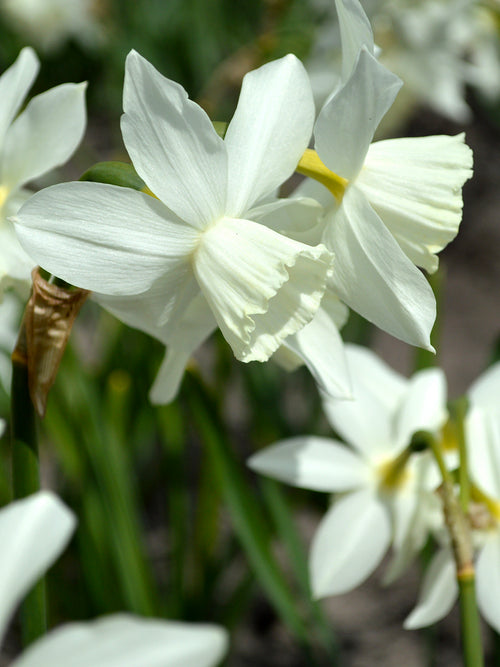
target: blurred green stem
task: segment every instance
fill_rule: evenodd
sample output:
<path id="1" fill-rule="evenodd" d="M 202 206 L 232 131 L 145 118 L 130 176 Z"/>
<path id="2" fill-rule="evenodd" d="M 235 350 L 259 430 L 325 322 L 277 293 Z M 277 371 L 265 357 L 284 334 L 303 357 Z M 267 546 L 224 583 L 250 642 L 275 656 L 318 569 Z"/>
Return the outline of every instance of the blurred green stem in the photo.
<path id="1" fill-rule="evenodd" d="M 35 410 L 29 394 L 25 331 L 23 322 L 17 344 L 12 356 L 11 419 L 12 472 L 13 484 L 13 494 L 15 499 L 23 498 L 40 490 L 38 448 L 36 418 Z M 46 632 L 47 624 L 45 581 L 42 577 L 26 597 L 21 607 L 21 620 L 23 644 L 27 645 Z"/>

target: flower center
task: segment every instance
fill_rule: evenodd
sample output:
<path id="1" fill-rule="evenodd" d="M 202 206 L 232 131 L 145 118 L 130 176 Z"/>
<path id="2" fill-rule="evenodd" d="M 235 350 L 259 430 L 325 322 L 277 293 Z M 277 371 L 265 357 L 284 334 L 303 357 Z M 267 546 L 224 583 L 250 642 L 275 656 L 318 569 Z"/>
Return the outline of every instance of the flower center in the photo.
<path id="1" fill-rule="evenodd" d="M 411 447 L 407 447 L 400 455 L 395 458 L 383 461 L 378 467 L 377 471 L 379 480 L 380 489 L 387 492 L 391 493 L 403 487 L 408 481 L 410 477 L 410 473 L 407 468 L 406 465 L 412 453 Z"/>
<path id="2" fill-rule="evenodd" d="M 326 167 L 314 150 L 310 149 L 306 149 L 296 169 L 297 172 L 316 180 L 326 187 L 333 195 L 340 205 L 348 183 L 348 180 L 336 174 Z"/>
<path id="3" fill-rule="evenodd" d="M 1 211 L 5 202 L 6 201 L 9 194 L 9 189 L 4 185 L 0 185 L 0 211 Z"/>

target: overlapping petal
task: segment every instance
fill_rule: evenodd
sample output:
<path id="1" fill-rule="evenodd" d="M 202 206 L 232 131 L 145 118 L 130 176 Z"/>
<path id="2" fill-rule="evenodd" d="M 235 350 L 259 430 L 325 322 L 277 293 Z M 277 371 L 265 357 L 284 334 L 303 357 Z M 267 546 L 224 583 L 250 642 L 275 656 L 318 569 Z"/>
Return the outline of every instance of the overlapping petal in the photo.
<path id="1" fill-rule="evenodd" d="M 471 477 L 481 490 L 491 497 L 500 500 L 500 412 L 483 409 L 474 405 L 468 411 L 465 422 L 466 436 Z"/>
<path id="2" fill-rule="evenodd" d="M 129 615 L 119 614 L 88 623 L 73 623 L 61 627 L 28 648 L 12 667 L 39 667 L 43 665 L 62 665 L 69 667 L 135 667 L 142 664 L 151 667 L 215 667 L 223 657 L 227 649 L 227 636 L 224 630 L 216 626 L 137 618 Z"/>
<path id="3" fill-rule="evenodd" d="M 67 83 L 53 88 L 33 98 L 25 109 L 6 131 L 0 169 L 0 182 L 9 188 L 18 187 L 31 180 L 66 162 L 75 150 L 82 138 L 86 124 L 86 115 L 84 99 L 86 84 L 71 84 Z"/>
<path id="4" fill-rule="evenodd" d="M 364 165 L 356 181 L 357 186 L 363 191 L 372 206 L 396 239 L 405 253 L 413 263 L 431 272 L 437 269 L 438 259 L 435 254 L 443 249 L 456 236 L 462 216 L 462 186 L 472 174 L 472 151 L 464 142 L 464 133 L 456 136 L 435 136 L 387 140 L 374 143 L 369 148 Z"/>
<path id="5" fill-rule="evenodd" d="M 217 134 L 208 116 L 197 104 L 190 100 L 182 86 L 164 77 L 146 60 L 135 51 L 131 51 L 127 57 L 123 99 L 124 113 L 121 124 L 124 142 L 136 170 L 154 194 L 182 219 L 200 229 L 224 214 L 227 183 L 227 157 L 224 142 Z"/>
<path id="6" fill-rule="evenodd" d="M 27 591 L 54 561 L 65 547 L 74 529 L 75 519 L 72 513 L 51 492 L 40 492 L 21 500 L 13 502 L 0 511 L 0 543 L 5 547 L 0 550 L 0 589 L 2 593 L 0 600 L 0 643 L 5 631 L 6 625 L 15 608 Z"/>
<path id="7" fill-rule="evenodd" d="M 363 582 L 378 566 L 390 544 L 391 530 L 389 516 L 385 507 L 370 490 L 363 489 L 342 498 L 333 505 L 322 520 L 313 540 L 310 556 L 310 571 L 312 591 L 315 598 L 347 592 Z"/>
<path id="8" fill-rule="evenodd" d="M 263 226 L 248 220 L 224 218 L 204 233 L 193 260 L 193 268 L 200 287 L 212 309 L 220 329 L 240 361 L 266 361 L 286 337 L 295 333 L 312 319 L 320 304 L 331 268 L 332 256 L 323 246 L 310 247 L 282 236 Z"/>
<path id="9" fill-rule="evenodd" d="M 29 47 L 22 49 L 14 64 L 1 75 L 0 80 L 0 148 L 2 147 L 6 131 L 22 105 L 27 94 L 37 74 L 39 67 L 39 61 L 34 51 Z"/>
<path id="10" fill-rule="evenodd" d="M 397 243 L 356 185 L 352 185 L 347 189 L 340 208 L 330 219 L 324 232 L 324 242 L 336 255 L 335 271 L 332 278 L 333 289 L 345 303 L 382 329 L 410 344 L 430 349 L 430 333 L 436 316 L 436 306 L 433 293 L 425 278 L 406 256 Z"/>
<path id="11" fill-rule="evenodd" d="M 255 202 L 278 187 L 293 173 L 300 158 L 307 147 L 311 136 L 315 113 L 312 93 L 307 74 L 301 62 L 293 55 L 288 55 L 247 74 L 244 78 L 237 108 L 227 130 L 224 141 L 228 154 L 228 183 L 226 215 L 230 217 L 242 217 Z"/>
<path id="12" fill-rule="evenodd" d="M 453 558 L 449 549 L 441 549 L 432 559 L 426 571 L 418 601 L 416 606 L 404 622 L 405 629 L 415 629 L 433 624 L 446 616 L 451 609 L 458 595 L 458 587 L 456 581 L 456 572 Z"/>
<path id="13" fill-rule="evenodd" d="M 392 104 L 402 84 L 401 80 L 380 64 L 366 49 L 361 49 L 355 69 L 347 82 L 326 103 L 319 115 L 314 129 L 316 150 L 323 163 L 336 174 L 349 180 L 355 179 L 363 165 L 367 152 L 375 131 L 380 121 Z"/>
<path id="14" fill-rule="evenodd" d="M 348 448 L 335 440 L 314 436 L 301 436 L 278 442 L 251 456 L 247 463 L 255 471 L 301 488 L 327 492 L 346 491 L 365 486 L 371 477 L 370 470 L 363 460 Z"/>
<path id="15" fill-rule="evenodd" d="M 335 5 L 337 13 L 340 30 L 342 49 L 342 80 L 346 82 L 354 67 L 361 47 L 365 46 L 369 53 L 374 53 L 374 38 L 370 22 L 360 3 L 356 0 L 335 0 Z"/>
<path id="16" fill-rule="evenodd" d="M 170 274 L 175 283 L 189 271 L 189 256 L 198 241 L 198 232 L 180 220 L 160 202 L 151 196 L 127 188 L 97 183 L 75 182 L 53 186 L 35 194 L 21 209 L 21 220 L 14 216 L 18 236 L 27 253 L 48 271 L 76 286 L 112 295 L 137 294 L 146 290 L 162 275 Z"/>

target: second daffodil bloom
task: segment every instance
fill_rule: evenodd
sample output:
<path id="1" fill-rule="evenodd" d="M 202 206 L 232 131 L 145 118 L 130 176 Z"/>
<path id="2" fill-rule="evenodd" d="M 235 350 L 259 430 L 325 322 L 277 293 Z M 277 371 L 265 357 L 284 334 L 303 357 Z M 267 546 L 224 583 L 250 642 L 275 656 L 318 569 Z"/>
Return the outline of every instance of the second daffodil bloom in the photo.
<path id="1" fill-rule="evenodd" d="M 371 143 L 378 125 L 395 100 L 403 81 L 378 62 L 374 55 L 373 36 L 367 29 L 368 24 L 360 4 L 354 0 L 337 1 L 342 39 L 343 59 L 342 83 L 332 94 L 319 114 L 315 127 L 315 151 L 307 151 L 299 166 L 301 172 L 318 180 L 324 187 L 300 189 L 302 193 L 313 195 L 324 204 L 326 216 L 323 241 L 336 254 L 336 269 L 331 281 L 334 290 L 346 304 L 383 329 L 408 343 L 431 349 L 430 333 L 435 317 L 435 300 L 427 281 L 417 267 L 433 272 L 438 266 L 437 254 L 456 236 L 462 215 L 462 185 L 472 174 L 472 152 L 464 142 L 464 135 L 394 139 Z M 357 41 L 358 52 L 352 47 Z"/>
<path id="2" fill-rule="evenodd" d="M 132 50 L 126 62 L 122 132 L 126 148 L 139 175 L 154 195 L 105 184 L 82 182 L 57 185 L 38 193 L 25 205 L 14 220 L 22 244 L 43 268 L 75 285 L 109 296 L 144 295 L 144 300 L 134 299 L 152 327 L 165 324 L 164 339 L 201 292 L 237 359 L 266 361 L 289 335 L 293 335 L 311 321 L 320 304 L 334 256 L 322 245 L 312 247 L 284 236 L 256 220 L 286 205 L 281 201 L 255 208 L 292 174 L 309 141 L 314 119 L 314 107 L 308 78 L 301 63 L 291 54 L 245 76 L 237 109 L 223 139 L 218 136 L 208 116 L 178 84 L 162 76 L 149 62 Z"/>
<path id="3" fill-rule="evenodd" d="M 391 544 L 396 554 L 387 576 L 391 579 L 399 575 L 427 538 L 429 520 L 427 515 L 432 514 L 434 497 L 431 492 L 439 485 L 439 475 L 429 452 L 412 453 L 410 445 L 413 434 L 420 430 L 436 432 L 443 426 L 447 415 L 445 406 L 446 394 L 444 375 L 437 369 L 421 371 L 408 380 L 388 367 L 369 350 L 347 344 L 346 354 L 352 381 L 354 401 L 338 401 L 324 397 L 324 409 L 332 426 L 351 447 L 336 440 L 313 436 L 298 437 L 280 442 L 252 456 L 249 461 L 250 468 L 302 488 L 339 494 L 320 524 L 312 543 L 309 562 L 312 592 L 315 597 L 345 593 L 363 582 L 377 567 Z"/>
<path id="4" fill-rule="evenodd" d="M 38 58 L 32 49 L 24 47 L 15 63 L 0 76 L 0 298 L 5 287 L 12 283 L 19 287 L 31 284 L 31 270 L 36 264 L 21 247 L 12 226 L 7 218 L 15 213 L 32 193 L 23 186 L 67 161 L 81 141 L 86 126 L 86 116 L 84 96 L 86 84 L 62 84 L 34 97 L 20 114 L 16 117 L 37 74 L 39 67 Z"/>

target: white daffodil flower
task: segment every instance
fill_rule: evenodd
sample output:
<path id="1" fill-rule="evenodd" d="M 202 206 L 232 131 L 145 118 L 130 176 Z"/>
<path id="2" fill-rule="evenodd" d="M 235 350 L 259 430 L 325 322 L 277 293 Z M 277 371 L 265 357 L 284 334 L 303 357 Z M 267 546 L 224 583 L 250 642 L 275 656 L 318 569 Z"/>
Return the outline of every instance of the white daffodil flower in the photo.
<path id="1" fill-rule="evenodd" d="M 428 512 L 433 505 L 432 492 L 439 483 L 439 476 L 430 453 L 411 453 L 409 447 L 413 434 L 420 430 L 438 432 L 446 420 L 446 391 L 444 375 L 437 369 L 421 371 L 408 380 L 392 370 L 367 349 L 348 345 L 346 354 L 351 375 L 354 401 L 338 401 L 324 397 L 324 408 L 331 425 L 351 447 L 347 447 L 339 441 L 315 436 L 298 437 L 280 442 L 252 456 L 248 462 L 252 469 L 302 488 L 341 494 L 321 522 L 313 540 L 309 562 L 312 591 L 316 598 L 347 592 L 363 582 L 377 567 L 392 543 L 395 553 L 390 573 L 391 578 L 397 576 L 423 545 L 428 533 Z"/>
<path id="2" fill-rule="evenodd" d="M 496 631 L 500 633 L 500 578 L 498 565 L 500 561 L 500 409 L 498 405 L 498 397 L 500 390 L 500 366 L 498 362 L 478 378 L 468 392 L 469 408 L 465 423 L 469 468 L 473 484 L 469 512 L 475 556 L 476 595 L 478 608 L 483 617 Z M 445 543 L 436 553 L 426 571 L 417 605 L 405 621 L 404 628 L 415 629 L 435 623 L 447 615 L 458 597 L 458 585 L 456 579 L 456 568 L 450 546 Z"/>
<path id="3" fill-rule="evenodd" d="M 283 341 L 311 321 L 320 304 L 331 268 L 332 255 L 322 244 L 314 247 L 290 239 L 255 221 L 252 208 L 291 175 L 308 142 L 315 114 L 308 78 L 302 65 L 292 54 L 262 67 L 245 76 L 238 106 L 223 140 L 218 136 L 205 112 L 187 97 L 183 87 L 159 74 L 155 68 L 133 50 L 127 58 L 124 91 L 123 139 L 137 171 L 155 196 L 116 186 L 84 182 L 57 185 L 37 193 L 13 219 L 25 250 L 44 268 L 71 283 L 110 296 L 134 296 L 150 327 L 165 326 L 172 333 L 196 297 L 202 293 L 216 322 L 238 359 L 266 361 Z M 280 209 L 284 202 L 276 202 L 275 209 Z"/>
<path id="4" fill-rule="evenodd" d="M 402 84 L 401 80 L 378 62 L 374 55 L 373 35 L 360 4 L 354 0 L 337 0 L 343 55 L 342 84 L 333 91 L 319 115 L 315 127 L 315 151 L 307 151 L 299 165 L 299 172 L 314 178 L 324 186 L 321 193 L 316 182 L 312 188 L 307 181 L 300 189 L 300 193 L 316 197 L 325 207 L 325 230 L 322 241 L 336 254 L 336 270 L 331 280 L 332 289 L 350 307 L 381 328 L 408 343 L 431 349 L 430 333 L 435 317 L 435 300 L 427 281 L 417 267 L 433 272 L 438 268 L 437 254 L 456 236 L 462 215 L 462 185 L 472 174 L 472 152 L 464 143 L 464 135 L 397 139 L 371 143 L 377 126 L 393 103 Z"/>
<path id="5" fill-rule="evenodd" d="M 31 194 L 24 186 L 29 182 L 43 175 L 67 161 L 81 141 L 86 123 L 84 95 L 86 84 L 63 84 L 34 97 L 20 114 L 16 117 L 37 74 L 39 67 L 38 58 L 32 49 L 24 48 L 15 62 L 0 78 L 0 298 L 5 287 L 12 282 L 19 287 L 30 284 L 32 269 L 36 264 L 21 247 L 8 217 L 16 213 L 21 205 Z"/>
<path id="6" fill-rule="evenodd" d="M 36 641 L 11 663 L 11 667 L 43 667 L 59 665 L 66 667 L 188 667 L 216 667 L 228 648 L 226 632 L 220 627 L 139 618 L 125 614 L 118 614 L 87 623 L 73 623 L 62 626 Z M 76 522 L 74 516 L 53 493 L 42 491 L 22 500 L 16 501 L 0 510 L 0 541 L 3 546 L 0 555 L 0 642 L 4 637 L 7 624 L 15 609 L 25 594 L 61 553 L 72 535 Z"/>

